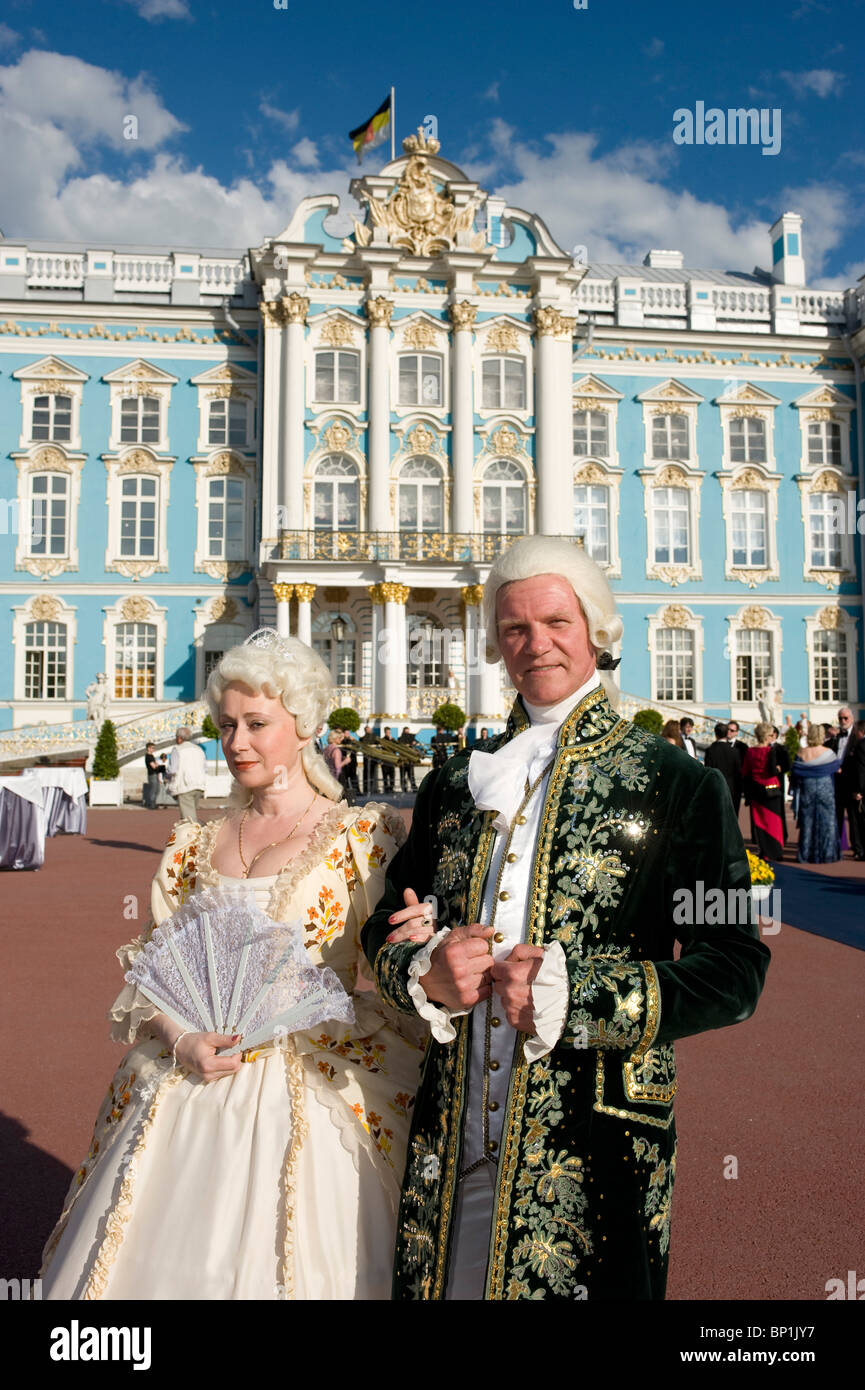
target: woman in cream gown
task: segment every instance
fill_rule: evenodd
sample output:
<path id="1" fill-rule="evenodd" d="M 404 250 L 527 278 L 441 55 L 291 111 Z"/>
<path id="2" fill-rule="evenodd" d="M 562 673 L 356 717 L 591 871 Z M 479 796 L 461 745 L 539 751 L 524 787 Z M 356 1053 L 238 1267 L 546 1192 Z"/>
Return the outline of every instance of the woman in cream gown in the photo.
<path id="1" fill-rule="evenodd" d="M 360 946 L 360 929 L 382 893 L 385 869 L 405 835 L 401 821 L 384 806 L 333 804 L 341 790 L 326 771 L 310 737 L 327 712 L 329 679 L 323 663 L 300 642 L 265 631 L 222 657 L 206 692 L 235 781 L 236 810 L 204 825 L 182 820 L 175 825 L 152 886 L 152 922 L 143 935 L 116 952 L 125 971 L 157 925 L 200 890 L 249 883 L 259 906 L 276 921 L 301 920 L 310 959 L 333 969 L 354 1003 L 356 1023 L 323 1025 L 232 1057 L 218 1055 L 232 1040 L 223 1034 L 185 1033 L 128 983 L 110 1011 L 113 1039 L 134 1044 L 116 1072 L 96 1122 L 90 1151 L 76 1174 L 42 1260 L 42 1297 L 58 1299 L 389 1299 L 395 1223 L 410 1118 L 424 1038 L 423 1025 L 390 1010 L 373 990 Z M 400 931 L 429 935 L 420 904 L 415 919 Z M 264 872 L 245 877 L 256 861 Z"/>

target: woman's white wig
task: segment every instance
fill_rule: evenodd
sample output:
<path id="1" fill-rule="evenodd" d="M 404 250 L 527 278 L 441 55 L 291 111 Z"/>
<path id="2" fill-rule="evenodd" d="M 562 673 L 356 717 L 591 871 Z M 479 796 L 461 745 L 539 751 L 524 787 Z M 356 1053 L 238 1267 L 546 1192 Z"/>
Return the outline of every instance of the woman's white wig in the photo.
<path id="1" fill-rule="evenodd" d="M 230 683 L 240 683 L 271 698 L 279 698 L 285 709 L 294 716 L 298 738 L 311 738 L 301 751 L 301 759 L 306 776 L 311 786 L 332 800 L 339 801 L 343 795 L 343 788 L 329 770 L 322 756 L 316 749 L 313 736 L 324 721 L 332 698 L 330 673 L 321 658 L 308 646 L 296 638 L 282 636 L 273 629 L 261 628 L 244 642 L 225 653 L 210 675 L 205 692 L 205 698 L 214 722 L 218 723 L 221 703 L 225 689 Z M 252 799 L 251 791 L 234 781 L 229 802 L 234 806 L 246 806 Z"/>
<path id="2" fill-rule="evenodd" d="M 493 662 L 501 658 L 497 635 L 496 604 L 498 592 L 506 584 L 546 574 L 559 575 L 571 585 L 586 619 L 589 639 L 596 652 L 609 651 L 621 639 L 624 628 L 608 581 L 603 571 L 578 544 L 566 538 L 534 534 L 515 541 L 497 558 L 484 585 L 483 606 L 487 662 Z M 611 671 L 602 669 L 599 674 L 606 693 L 614 709 L 619 707 L 619 690 Z"/>

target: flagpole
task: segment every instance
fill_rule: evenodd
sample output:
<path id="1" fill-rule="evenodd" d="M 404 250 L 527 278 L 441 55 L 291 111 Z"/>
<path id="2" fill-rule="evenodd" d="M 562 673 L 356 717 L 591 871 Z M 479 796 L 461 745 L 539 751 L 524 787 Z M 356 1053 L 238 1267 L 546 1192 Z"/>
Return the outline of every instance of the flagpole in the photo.
<path id="1" fill-rule="evenodd" d="M 391 160 L 395 160 L 395 89 L 391 85 L 390 94 L 390 99 L 391 109 L 390 113 L 391 137 Z"/>

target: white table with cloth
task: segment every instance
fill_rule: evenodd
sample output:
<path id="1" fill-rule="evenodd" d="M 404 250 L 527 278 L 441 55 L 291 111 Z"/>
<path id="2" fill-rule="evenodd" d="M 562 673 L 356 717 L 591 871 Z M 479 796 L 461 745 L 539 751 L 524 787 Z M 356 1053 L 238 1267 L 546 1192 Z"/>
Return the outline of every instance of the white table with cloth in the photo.
<path id="1" fill-rule="evenodd" d="M 86 834 L 87 816 L 87 780 L 82 767 L 37 767 L 29 770 L 41 783 L 44 793 L 43 803 L 45 812 L 46 836 L 51 837 L 59 833 L 76 834 Z"/>
<path id="2" fill-rule="evenodd" d="M 21 869 L 39 869 L 44 862 L 45 832 L 44 787 L 37 777 L 30 772 L 20 776 L 0 776 L 0 868 Z"/>

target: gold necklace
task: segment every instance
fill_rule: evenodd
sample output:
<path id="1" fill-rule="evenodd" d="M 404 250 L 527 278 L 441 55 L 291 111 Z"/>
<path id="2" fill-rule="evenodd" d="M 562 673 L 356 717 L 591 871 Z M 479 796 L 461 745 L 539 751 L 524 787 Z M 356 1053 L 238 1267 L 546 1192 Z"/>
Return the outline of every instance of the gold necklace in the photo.
<path id="1" fill-rule="evenodd" d="M 244 869 L 243 877 L 248 878 L 250 869 L 259 857 L 269 849 L 292 838 L 314 803 L 317 793 L 313 790 L 313 796 L 299 819 L 288 834 L 265 846 L 255 855 L 247 866 L 243 853 L 242 838 L 243 826 L 249 813 L 249 807 L 243 814 L 239 827 L 239 856 Z"/>

